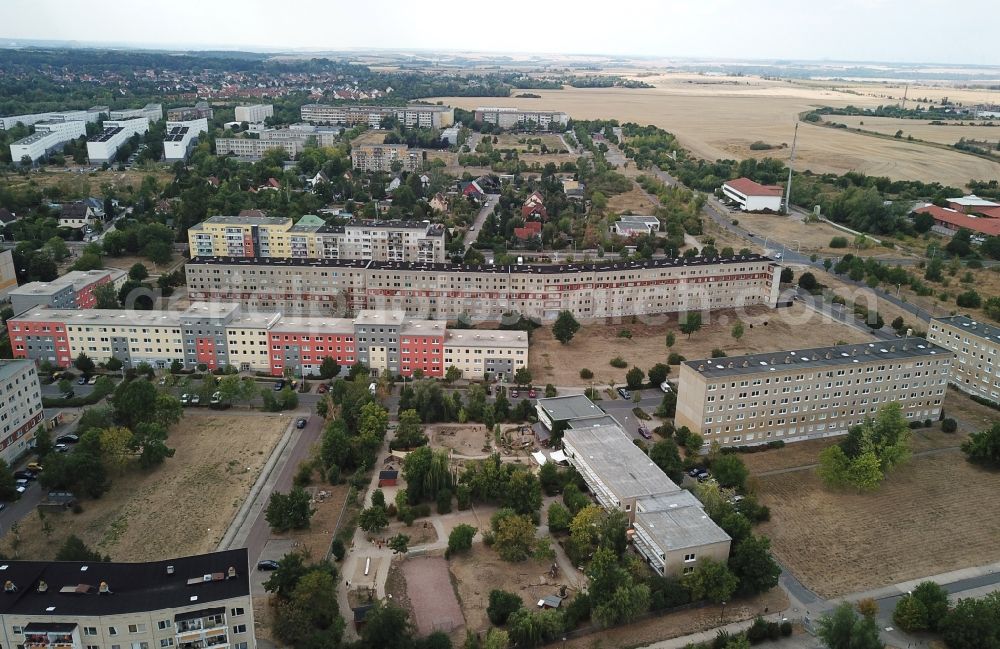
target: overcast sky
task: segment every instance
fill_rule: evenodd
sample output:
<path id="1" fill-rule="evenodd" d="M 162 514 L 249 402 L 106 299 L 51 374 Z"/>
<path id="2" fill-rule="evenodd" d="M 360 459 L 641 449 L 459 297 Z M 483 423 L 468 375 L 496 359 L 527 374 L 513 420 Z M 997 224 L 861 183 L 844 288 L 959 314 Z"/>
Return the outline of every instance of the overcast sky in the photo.
<path id="1" fill-rule="evenodd" d="M 1000 3 L 995 0 L 969 0 L 953 7 L 935 0 L 832 0 L 820 3 L 808 0 L 503 0 L 492 2 L 422 2 L 415 0 L 130 0 L 107 4 L 68 0 L 1 0 L 3 19 L 0 23 L 0 38 L 48 39 L 145 44 L 152 47 L 209 47 L 227 49 L 322 48 L 405 48 L 521 52 L 605 54 L 754 59 L 827 59 L 863 61 L 1000 64 L 995 28 L 1000 17 Z"/>

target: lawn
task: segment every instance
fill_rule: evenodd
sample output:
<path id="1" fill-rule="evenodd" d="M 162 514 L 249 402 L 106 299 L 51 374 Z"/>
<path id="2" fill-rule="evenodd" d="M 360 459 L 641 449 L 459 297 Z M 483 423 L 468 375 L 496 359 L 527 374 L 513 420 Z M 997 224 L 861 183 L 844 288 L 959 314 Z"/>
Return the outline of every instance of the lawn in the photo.
<path id="1" fill-rule="evenodd" d="M 950 450 L 915 458 L 894 472 L 877 492 L 868 494 L 827 490 L 813 469 L 758 477 L 761 501 L 771 508 L 771 521 L 759 527 L 760 532 L 770 537 L 775 555 L 807 586 L 826 598 L 997 561 L 1000 555 L 996 540 L 1000 534 L 1000 504 L 995 497 L 1000 489 L 1000 473 L 983 470 L 966 462 L 960 451 Z"/>
<path id="2" fill-rule="evenodd" d="M 0 542 L 0 552 L 25 559 L 51 560 L 67 536 L 75 533 L 89 546 L 109 555 L 116 561 L 147 561 L 207 552 L 215 549 L 288 423 L 288 418 L 262 413 L 255 413 L 251 416 L 227 415 L 189 415 L 172 428 L 168 443 L 177 453 L 156 470 L 144 474 L 136 468 L 127 468 L 124 475 L 113 475 L 112 489 L 98 500 L 83 500 L 83 513 L 54 513 L 45 515 L 52 528 L 50 536 L 44 533 L 42 522 L 37 514 L 28 515 L 21 523 L 17 542 L 9 530 Z"/>
<path id="3" fill-rule="evenodd" d="M 796 348 L 820 347 L 841 340 L 848 342 L 866 342 L 872 340 L 867 334 L 818 315 L 800 303 L 794 303 L 792 307 L 776 310 L 763 307 L 749 307 L 739 314 L 732 310 L 714 311 L 701 329 L 689 338 L 679 331 L 676 314 L 646 318 L 633 324 L 629 321 L 619 324 L 597 324 L 583 326 L 570 343 L 564 346 L 552 337 L 551 327 L 541 327 L 533 332 L 529 354 L 529 364 L 536 384 L 552 383 L 557 386 L 574 386 L 605 385 L 611 381 L 622 383 L 628 368 L 635 365 L 646 371 L 655 363 L 666 362 L 669 352 L 676 352 L 691 360 L 709 357 L 713 348 L 723 349 L 729 356 L 787 349 L 789 340 L 794 340 Z M 731 328 L 738 318 L 745 322 L 745 333 L 740 342 L 731 337 Z M 609 361 L 618 356 L 627 362 L 627 367 L 620 369 L 612 368 Z M 594 374 L 593 381 L 580 379 L 580 368 L 590 368 Z M 669 350 L 665 344 L 667 330 L 675 332 L 675 344 Z M 670 374 L 676 378 L 679 369 L 673 366 Z M 631 338 L 619 337 L 626 330 L 632 334 Z"/>

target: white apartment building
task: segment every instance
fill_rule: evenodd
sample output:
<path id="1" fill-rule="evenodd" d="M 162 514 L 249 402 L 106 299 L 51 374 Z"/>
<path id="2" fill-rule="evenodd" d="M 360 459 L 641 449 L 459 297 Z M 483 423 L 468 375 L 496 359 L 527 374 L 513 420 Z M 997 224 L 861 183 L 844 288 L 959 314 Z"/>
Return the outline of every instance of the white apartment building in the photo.
<path id="1" fill-rule="evenodd" d="M 185 160 L 196 142 L 200 134 L 208 132 L 208 120 L 204 118 L 182 121 L 168 121 L 166 125 L 166 135 L 164 141 L 164 159 L 169 162 Z"/>
<path id="2" fill-rule="evenodd" d="M 351 148 L 352 167 L 365 172 L 372 172 L 379 171 L 386 172 L 393 171 L 393 163 L 400 162 L 400 170 L 414 172 L 422 166 L 422 157 L 419 151 L 411 150 L 404 144 L 364 144 Z"/>
<path id="3" fill-rule="evenodd" d="M 707 516 L 700 502 L 689 492 L 681 489 L 645 454 L 618 425 L 605 425 L 570 427 L 563 432 L 564 453 L 586 482 L 590 491 L 603 508 L 624 511 L 630 523 L 634 548 L 659 575 L 679 575 L 692 571 L 699 561 L 708 558 L 724 563 L 728 560 L 731 538 Z"/>
<path id="4" fill-rule="evenodd" d="M 135 135 L 148 132 L 149 126 L 149 119 L 140 116 L 121 120 L 105 120 L 103 132 L 88 138 L 87 145 L 88 157 L 91 163 L 100 164 L 113 160 L 119 148 Z"/>
<path id="5" fill-rule="evenodd" d="M 67 561 L 4 561 L 0 568 L 0 580 L 5 586 L 0 598 L 0 642 L 4 647 L 82 649 L 256 649 L 247 548 L 144 563 L 114 563 Z"/>
<path id="6" fill-rule="evenodd" d="M 306 124 L 299 124 L 288 128 L 278 129 L 261 129 L 257 131 L 258 139 L 238 137 L 232 138 L 216 138 L 216 155 L 234 155 L 243 159 L 260 160 L 267 151 L 274 149 L 283 149 L 292 159 L 302 152 L 311 142 L 320 147 L 334 146 L 339 139 L 341 129 L 317 127 Z"/>
<path id="7" fill-rule="evenodd" d="M 468 378 L 476 378 L 484 376 L 495 376 L 502 380 L 511 380 L 518 369 L 527 367 L 529 344 L 526 332 L 505 330 L 478 330 L 470 329 L 460 330 L 448 329 L 444 339 L 444 369 L 453 366 L 462 371 L 462 376 Z"/>
<path id="8" fill-rule="evenodd" d="M 454 108 L 447 106 L 433 105 L 381 106 L 306 104 L 301 107 L 301 120 L 318 124 L 367 125 L 377 129 L 384 117 L 393 116 L 404 126 L 441 129 L 454 125 Z"/>
<path id="9" fill-rule="evenodd" d="M 163 119 L 163 108 L 162 104 L 156 103 L 149 103 L 141 108 L 113 110 L 109 112 L 109 119 L 114 120 L 119 120 L 130 119 L 138 117 L 144 117 L 150 122 L 155 122 Z"/>
<path id="10" fill-rule="evenodd" d="M 43 424 L 44 416 L 39 382 L 35 364 L 32 360 L 5 360 L 0 360 L 0 428 L 0 457 L 9 465 L 13 465 L 14 461 L 29 450 L 36 428 Z"/>
<path id="11" fill-rule="evenodd" d="M 0 117 L 0 130 L 9 130 L 19 123 L 25 126 L 31 126 L 41 122 L 72 122 L 76 121 L 91 122 L 98 121 L 101 115 L 108 113 L 108 108 L 104 106 L 95 106 L 85 110 L 57 111 L 4 117 Z"/>
<path id="12" fill-rule="evenodd" d="M 235 121 L 240 122 L 257 123 L 264 122 L 266 118 L 273 117 L 274 112 L 273 105 L 269 104 L 257 104 L 245 106 L 235 106 Z"/>
<path id="13" fill-rule="evenodd" d="M 953 316 L 932 319 L 927 333 L 927 340 L 953 352 L 955 356 L 950 377 L 951 383 L 964 392 L 996 402 L 1000 402 L 1000 327 L 989 325 L 973 320 L 967 316 Z"/>
<path id="14" fill-rule="evenodd" d="M 916 339 L 850 344 L 791 351 L 779 351 L 743 356 L 686 361 L 681 365 L 675 423 L 700 433 L 706 446 L 717 443 L 723 446 L 756 445 L 775 440 L 790 442 L 841 435 L 875 415 L 882 406 L 895 402 L 901 405 L 904 416 L 911 421 L 937 420 L 955 357 L 952 352 L 922 339 Z"/>
<path id="15" fill-rule="evenodd" d="M 565 113 L 557 111 L 525 110 L 513 107 L 477 107 L 474 114 L 474 121 L 493 124 L 501 128 L 514 128 L 529 122 L 536 124 L 540 128 L 546 129 L 554 122 L 559 125 L 566 126 L 570 117 Z"/>
<path id="16" fill-rule="evenodd" d="M 16 163 L 26 156 L 34 162 L 60 147 L 69 141 L 86 135 L 86 121 L 80 120 L 78 121 L 53 121 L 35 122 L 36 132 L 9 145 L 12 160 Z"/>

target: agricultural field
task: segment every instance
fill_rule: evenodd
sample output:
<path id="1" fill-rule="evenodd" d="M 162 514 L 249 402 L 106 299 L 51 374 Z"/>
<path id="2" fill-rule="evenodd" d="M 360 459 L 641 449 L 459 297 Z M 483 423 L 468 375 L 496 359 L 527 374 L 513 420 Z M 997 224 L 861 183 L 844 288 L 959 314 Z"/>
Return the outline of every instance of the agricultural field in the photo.
<path id="1" fill-rule="evenodd" d="M 531 101 L 532 108 L 566 111 L 571 117 L 582 119 L 612 118 L 644 124 L 654 124 L 675 134 L 694 155 L 711 160 L 722 158 L 772 157 L 788 161 L 797 115 L 819 106 L 847 106 L 874 107 L 888 102 L 884 88 L 851 83 L 846 91 L 819 83 L 805 84 L 748 77 L 701 77 L 690 74 L 666 74 L 643 79 L 657 86 L 650 89 L 592 88 L 532 91 L 541 96 Z M 971 178 L 994 178 L 1000 176 L 1000 163 L 915 143 L 877 138 L 803 123 L 799 133 L 795 167 L 820 172 L 842 173 L 852 170 L 899 179 L 934 180 L 960 187 Z M 480 101 L 476 98 L 444 97 L 435 99 L 463 109 L 474 109 Z M 526 101 L 514 98 L 491 98 L 491 103 L 501 106 L 521 106 Z M 780 148 L 767 151 L 750 151 L 749 146 L 758 140 Z M 932 95 L 923 88 L 910 88 L 910 94 Z"/>
<path id="2" fill-rule="evenodd" d="M 760 527 L 760 532 L 770 537 L 775 555 L 808 587 L 826 598 L 967 567 L 983 565 L 1000 559 L 995 539 L 1000 532 L 1000 505 L 994 497 L 1000 487 L 1000 473 L 987 471 L 968 463 L 957 449 L 916 457 L 893 472 L 875 495 L 826 489 L 814 469 L 756 477 L 761 502 L 771 508 L 771 520 Z"/>
<path id="3" fill-rule="evenodd" d="M 948 145 L 953 145 L 961 139 L 992 142 L 994 145 L 1000 141 L 1000 124 L 994 123 L 990 127 L 979 121 L 969 121 L 965 122 L 949 121 L 942 125 L 931 124 L 929 120 L 922 120 L 898 118 L 836 115 L 825 115 L 824 121 L 846 124 L 850 128 L 858 128 L 891 136 L 902 129 L 902 137 L 912 136 L 916 139 Z"/>
<path id="4" fill-rule="evenodd" d="M 796 301 L 791 307 L 775 310 L 764 307 L 752 307 L 739 314 L 732 310 L 716 311 L 690 339 L 679 331 L 676 314 L 642 318 L 634 324 L 628 320 L 615 324 L 592 324 L 583 326 L 568 345 L 563 345 L 553 338 L 551 327 L 541 327 L 533 332 L 529 358 L 529 364 L 536 384 L 551 383 L 558 386 L 606 385 L 610 382 L 623 383 L 627 369 L 634 365 L 644 370 L 659 362 L 665 363 L 670 352 L 676 352 L 690 359 L 708 358 L 714 348 L 723 349 L 729 356 L 785 349 L 788 340 L 795 339 L 797 348 L 819 347 L 840 340 L 847 342 L 866 342 L 874 339 L 865 333 L 823 317 Z M 745 333 L 740 342 L 731 337 L 731 328 L 738 318 L 745 322 Z M 612 367 L 608 362 L 618 356 L 627 362 L 627 367 L 620 369 Z M 666 331 L 674 331 L 676 343 L 669 350 L 665 344 Z M 593 381 L 579 378 L 580 368 L 590 368 L 594 374 Z M 631 333 L 632 338 L 620 337 L 624 329 Z M 676 376 L 678 370 L 673 366 L 671 375 Z"/>
<path id="5" fill-rule="evenodd" d="M 289 421 L 279 415 L 254 412 L 248 415 L 188 415 L 171 429 L 168 443 L 177 452 L 159 468 L 147 473 L 128 467 L 124 475 L 111 475 L 113 482 L 110 491 L 97 500 L 84 500 L 82 513 L 51 513 L 44 518 L 51 526 L 50 534 L 45 532 L 42 520 L 34 514 L 22 520 L 18 535 L 7 533 L 0 544 L 0 549 L 5 555 L 28 559 L 51 560 L 69 534 L 77 534 L 88 546 L 110 555 L 113 561 L 148 561 L 214 551 Z"/>

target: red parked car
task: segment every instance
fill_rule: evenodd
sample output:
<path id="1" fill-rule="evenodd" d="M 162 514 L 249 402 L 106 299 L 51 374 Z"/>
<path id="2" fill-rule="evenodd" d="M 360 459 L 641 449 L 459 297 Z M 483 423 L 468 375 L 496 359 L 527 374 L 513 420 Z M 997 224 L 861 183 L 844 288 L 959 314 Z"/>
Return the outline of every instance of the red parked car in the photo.
<path id="1" fill-rule="evenodd" d="M 529 398 L 535 398 L 537 397 L 537 393 L 535 389 L 534 388 L 530 388 L 528 394 Z"/>

